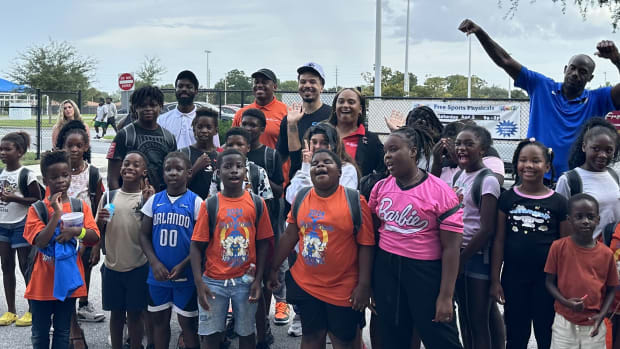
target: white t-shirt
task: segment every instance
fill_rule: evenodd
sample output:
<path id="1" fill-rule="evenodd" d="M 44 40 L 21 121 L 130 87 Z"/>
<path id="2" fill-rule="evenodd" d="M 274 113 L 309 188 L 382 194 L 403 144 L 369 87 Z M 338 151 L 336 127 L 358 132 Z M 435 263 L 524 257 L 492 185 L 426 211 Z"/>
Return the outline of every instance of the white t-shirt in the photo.
<path id="1" fill-rule="evenodd" d="M 607 171 L 599 172 L 592 172 L 578 167 L 574 168 L 582 179 L 583 192 L 592 196 L 599 202 L 599 210 L 600 222 L 594 232 L 594 238 L 598 237 L 602 232 L 604 228 L 607 224 L 620 221 L 620 188 L 611 175 Z M 556 187 L 556 191 L 567 198 L 570 198 L 570 189 L 565 173 L 558 180 Z"/>
<path id="2" fill-rule="evenodd" d="M 106 105 L 108 112 L 108 118 L 115 118 L 116 114 L 117 116 L 117 111 L 116 107 L 114 103 L 108 103 L 110 104 L 106 104 Z"/>
<path id="3" fill-rule="evenodd" d="M 107 106 L 105 104 L 97 107 L 95 121 L 103 122 L 107 120 L 107 116 L 108 110 Z"/>
<path id="4" fill-rule="evenodd" d="M 455 182 L 454 189 L 460 201 L 464 206 L 463 211 L 463 225 L 464 225 L 462 246 L 466 247 L 473 237 L 479 232 L 481 224 L 481 217 L 480 210 L 475 204 L 471 192 L 475 177 L 485 168 L 472 172 L 463 171 Z M 496 177 L 490 175 L 483 178 L 481 189 L 481 197 L 487 194 L 491 194 L 497 199 L 500 194 L 500 186 Z"/>
<path id="5" fill-rule="evenodd" d="M 141 212 L 145 215 L 149 217 L 153 217 L 153 212 L 152 208 L 155 195 L 152 195 L 142 207 Z M 203 201 L 200 196 L 196 196 L 195 200 L 194 211 L 194 217 L 198 218 L 199 214 L 201 205 Z M 173 196 L 167 195 L 171 203 L 174 203 L 178 199 L 182 197 L 185 193 L 178 196 Z"/>
<path id="6" fill-rule="evenodd" d="M 176 140 L 177 145 L 177 149 L 181 149 L 187 147 L 196 143 L 192 126 L 192 122 L 196 115 L 196 106 L 194 109 L 188 113 L 183 113 L 176 108 L 162 115 L 158 116 L 157 121 L 158 124 L 173 134 Z M 215 147 L 220 147 L 219 136 L 216 134 L 213 138 L 213 143 Z"/>
<path id="7" fill-rule="evenodd" d="M 26 217 L 28 210 L 28 206 L 13 202 L 8 203 L 0 200 L 0 224 L 3 223 L 11 224 L 20 222 Z M 24 167 L 22 166 L 14 171 L 7 171 L 5 168 L 0 175 L 0 191 L 7 194 L 15 194 L 16 196 L 23 197 L 23 194 L 20 189 L 18 181 L 20 172 Z M 36 176 L 33 171 L 29 171 L 27 183 L 29 185 L 36 180 Z"/>

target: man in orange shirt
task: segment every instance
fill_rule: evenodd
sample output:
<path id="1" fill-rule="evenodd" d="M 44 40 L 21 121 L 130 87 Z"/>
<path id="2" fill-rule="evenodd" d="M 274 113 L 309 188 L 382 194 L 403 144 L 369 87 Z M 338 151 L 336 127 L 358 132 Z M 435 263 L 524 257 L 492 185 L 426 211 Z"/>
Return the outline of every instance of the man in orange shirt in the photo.
<path id="1" fill-rule="evenodd" d="M 260 137 L 260 143 L 275 149 L 279 134 L 281 121 L 287 114 L 287 105 L 275 98 L 274 93 L 277 88 L 277 79 L 275 74 L 269 69 L 263 68 L 250 75 L 253 79 L 253 94 L 256 100 L 251 104 L 241 109 L 236 112 L 233 120 L 232 127 L 241 127 L 242 115 L 245 110 L 252 108 L 260 109 L 266 115 L 266 126 L 265 131 Z"/>

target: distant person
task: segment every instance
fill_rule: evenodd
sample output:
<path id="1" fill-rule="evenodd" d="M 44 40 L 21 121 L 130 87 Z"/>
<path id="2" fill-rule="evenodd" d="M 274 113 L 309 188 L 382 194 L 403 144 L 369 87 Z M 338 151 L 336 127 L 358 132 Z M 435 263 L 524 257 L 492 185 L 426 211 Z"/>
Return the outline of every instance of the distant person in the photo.
<path id="1" fill-rule="evenodd" d="M 468 34 L 475 34 L 483 47 L 492 60 L 515 80 L 514 86 L 526 89 L 530 97 L 530 112 L 528 132 L 528 137 L 534 137 L 548 147 L 552 148 L 556 155 L 553 164 L 559 176 L 568 170 L 568 158 L 570 146 L 576 138 L 580 127 L 589 118 L 595 116 L 604 116 L 609 112 L 620 108 L 620 84 L 610 87 L 604 87 L 592 90 L 585 89 L 586 84 L 592 80 L 595 67 L 594 61 L 588 55 L 580 54 L 571 57 L 564 69 L 564 81 L 559 83 L 541 74 L 528 69 L 515 60 L 480 27 L 471 20 L 467 19 L 459 25 L 459 30 Z M 597 56 L 608 59 L 620 69 L 620 54 L 613 41 L 602 41 L 597 44 Z"/>
<path id="2" fill-rule="evenodd" d="M 107 126 L 111 126 L 114 130 L 116 134 L 118 132 L 115 118 L 117 114 L 117 110 L 116 105 L 112 102 L 112 98 L 108 97 L 107 99 L 106 97 L 106 106 L 108 109 L 108 111 Z"/>
<path id="3" fill-rule="evenodd" d="M 73 120 L 78 120 L 83 121 L 81 117 L 79 108 L 73 100 L 69 99 L 63 101 L 60 105 L 59 109 L 59 113 L 57 121 L 52 128 L 52 147 L 55 147 L 57 140 L 58 134 L 66 122 Z M 89 127 L 84 122 L 87 132 L 90 136 Z"/>
<path id="4" fill-rule="evenodd" d="M 96 115 L 94 120 L 94 124 L 96 133 L 95 139 L 99 139 L 104 137 L 106 133 L 107 127 L 107 123 L 108 111 L 107 107 L 103 98 L 100 98 L 98 106 L 96 111 Z M 102 129 L 102 134 L 103 135 L 99 136 L 99 127 L 103 128 Z"/>
<path id="5" fill-rule="evenodd" d="M 192 126 L 192 122 L 196 115 L 196 105 L 194 105 L 194 100 L 197 94 L 199 86 L 199 82 L 194 73 L 188 70 L 184 70 L 177 75 L 175 82 L 175 94 L 178 104 L 176 108 L 158 117 L 157 122 L 160 126 L 172 133 L 176 139 L 177 149 L 181 149 L 187 147 L 196 143 Z M 219 136 L 216 134 L 213 138 L 213 143 L 215 147 L 220 147 Z"/>
<path id="6" fill-rule="evenodd" d="M 303 101 L 301 105 L 294 103 L 289 107 L 288 114 L 282 121 L 280 125 L 280 133 L 276 147 L 282 158 L 283 162 L 289 159 L 291 152 L 298 152 L 298 158 L 301 159 L 301 154 L 302 146 L 301 141 L 306 131 L 311 127 L 322 121 L 327 120 L 331 114 L 331 106 L 322 103 L 320 96 L 323 91 L 325 84 L 325 74 L 323 68 L 317 63 L 310 62 L 305 64 L 297 69 L 298 77 L 298 91 Z M 300 161 L 297 166 L 291 165 L 288 178 L 292 178 L 301 165 Z"/>
<path id="7" fill-rule="evenodd" d="M 131 103 L 135 108 L 138 115 L 138 120 L 122 129 L 116 134 L 107 154 L 108 164 L 108 190 L 118 189 L 120 185 L 120 174 L 121 162 L 129 151 L 136 150 L 142 152 L 147 158 L 148 166 L 147 179 L 157 192 L 166 188 L 163 179 L 163 162 L 167 154 L 177 149 L 175 138 L 171 133 L 157 124 L 157 120 L 164 100 L 163 94 L 159 88 L 152 86 L 145 86 L 134 92 L 131 97 Z"/>

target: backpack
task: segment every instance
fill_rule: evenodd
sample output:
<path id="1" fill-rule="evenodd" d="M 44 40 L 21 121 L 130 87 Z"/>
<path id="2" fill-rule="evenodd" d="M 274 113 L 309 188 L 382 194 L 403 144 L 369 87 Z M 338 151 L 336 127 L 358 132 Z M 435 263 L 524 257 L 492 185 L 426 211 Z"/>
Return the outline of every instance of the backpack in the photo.
<path id="1" fill-rule="evenodd" d="M 205 205 L 207 210 L 208 215 L 209 237 L 209 241 L 211 241 L 213 237 L 213 232 L 215 231 L 217 214 L 219 211 L 219 195 L 216 194 L 208 198 Z M 263 199 L 254 193 L 250 193 L 253 202 L 255 207 L 256 212 L 255 227 L 258 231 L 258 225 L 261 217 L 263 213 Z"/>
<path id="2" fill-rule="evenodd" d="M 356 235 L 360 228 L 362 223 L 360 195 L 358 191 L 347 187 L 343 187 L 345 190 L 345 194 L 350 214 L 353 222 L 354 230 L 354 235 Z M 292 216 L 297 220 L 299 209 L 302 203 L 310 191 L 313 187 L 308 186 L 300 189 L 296 195 L 291 208 Z"/>
<path id="3" fill-rule="evenodd" d="M 276 170 L 275 166 L 276 166 L 275 156 L 276 158 L 276 152 L 273 148 L 267 147 L 265 147 L 264 156 L 265 170 L 273 174 Z"/>
<path id="4" fill-rule="evenodd" d="M 47 207 L 43 200 L 39 200 L 32 205 L 39 219 L 47 226 L 49 220 Z M 31 277 L 35 262 L 36 255 L 39 250 L 36 246 L 33 246 L 30 251 L 29 255 L 27 257 L 27 266 L 25 274 L 25 280 L 29 281 Z M 83 212 L 82 200 L 74 198 L 70 198 L 71 212 Z"/>
<path id="5" fill-rule="evenodd" d="M 359 191 L 368 201 L 372 190 L 376 184 L 378 182 L 383 179 L 387 177 L 388 175 L 387 171 L 381 172 L 374 172 L 374 171 L 361 178 L 359 185 Z"/>
<path id="6" fill-rule="evenodd" d="M 29 175 L 32 171 L 25 167 L 23 167 L 20 171 L 18 175 L 18 185 L 19 189 L 23 196 L 24 197 L 29 197 L 31 196 L 28 187 L 28 179 Z M 38 181 L 35 182 L 39 185 L 41 196 L 45 196 L 45 187 L 41 185 Z M 1 170 L 0 168 L 0 174 L 4 171 L 3 167 Z"/>
<path id="7" fill-rule="evenodd" d="M 566 172 L 565 173 L 568 185 L 570 189 L 570 195 L 573 196 L 583 192 L 583 185 L 582 180 L 578 172 L 574 169 L 573 169 Z M 620 185 L 620 181 L 617 173 L 612 169 L 606 166 L 606 170 L 615 181 L 616 183 Z"/>
<path id="8" fill-rule="evenodd" d="M 92 205 L 95 205 L 95 201 L 97 193 L 97 188 L 99 181 L 101 178 L 99 170 L 95 166 L 91 165 L 89 165 L 89 173 L 88 190 L 88 194 Z"/>
<path id="9" fill-rule="evenodd" d="M 125 144 L 125 150 L 133 149 L 137 149 L 137 135 L 134 122 L 122 128 L 126 131 Z M 163 128 L 162 129 L 165 143 L 170 144 L 176 144 L 176 140 L 172 134 Z"/>
<path id="10" fill-rule="evenodd" d="M 470 191 L 473 201 L 476 207 L 480 208 L 482 196 L 482 184 L 485 177 L 490 176 L 494 176 L 494 173 L 490 169 L 486 168 L 482 168 L 482 170 L 478 173 L 474 179 L 472 187 Z M 454 187 L 458 178 L 459 178 L 464 171 L 465 170 L 461 169 L 454 175 L 452 182 L 452 186 Z"/>
<path id="11" fill-rule="evenodd" d="M 620 221 L 618 222 L 614 222 L 607 224 L 603 230 L 602 235 L 604 243 L 608 246 L 610 246 L 614 233 L 618 228 L 620 225 Z"/>

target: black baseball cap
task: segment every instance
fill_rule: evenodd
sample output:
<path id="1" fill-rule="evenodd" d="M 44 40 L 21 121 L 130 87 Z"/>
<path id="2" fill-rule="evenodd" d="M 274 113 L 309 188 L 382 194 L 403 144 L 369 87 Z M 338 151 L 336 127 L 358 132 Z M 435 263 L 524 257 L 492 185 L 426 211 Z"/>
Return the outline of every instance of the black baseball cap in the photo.
<path id="1" fill-rule="evenodd" d="M 251 77 L 254 78 L 258 75 L 261 75 L 265 77 L 270 80 L 271 80 L 275 83 L 277 83 L 277 79 L 275 73 L 269 69 L 265 68 L 262 68 L 252 74 Z"/>
<path id="2" fill-rule="evenodd" d="M 178 80 L 182 79 L 186 79 L 190 81 L 194 84 L 195 88 L 198 89 L 199 87 L 199 83 L 197 78 L 195 74 L 192 72 L 188 70 L 184 70 L 179 73 L 176 78 L 175 83 L 175 87 Z"/>

